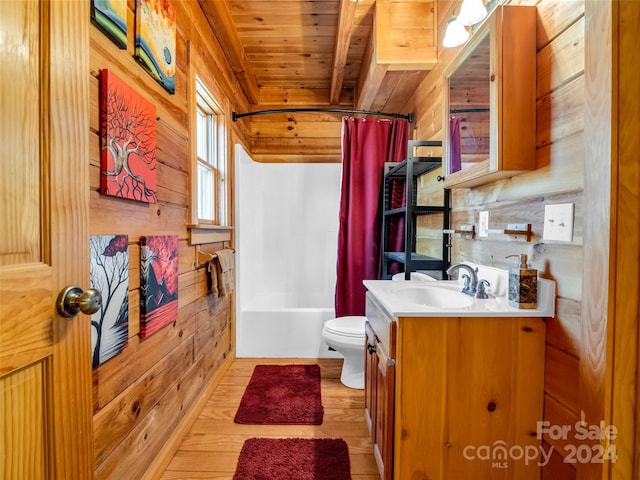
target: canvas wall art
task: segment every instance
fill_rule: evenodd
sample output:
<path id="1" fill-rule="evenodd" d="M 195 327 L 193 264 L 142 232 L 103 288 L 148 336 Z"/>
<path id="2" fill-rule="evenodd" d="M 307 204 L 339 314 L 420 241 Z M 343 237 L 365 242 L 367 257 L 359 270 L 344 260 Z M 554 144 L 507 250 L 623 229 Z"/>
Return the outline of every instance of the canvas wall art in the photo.
<path id="1" fill-rule="evenodd" d="M 137 0 L 136 15 L 135 57 L 164 88 L 171 94 L 175 93 L 176 65 L 176 14 L 170 0 Z"/>
<path id="2" fill-rule="evenodd" d="M 156 107 L 132 89 L 112 72 L 108 70 L 101 70 L 101 194 L 150 203 L 157 203 L 156 166 Z"/>
<path id="3" fill-rule="evenodd" d="M 91 5 L 91 18 L 93 23 L 115 43 L 119 47 L 123 49 L 127 48 L 127 0 L 92 0 Z"/>
<path id="4" fill-rule="evenodd" d="M 141 252 L 140 291 L 140 337 L 145 338 L 153 334 L 166 325 L 177 319 L 178 315 L 178 236 L 145 236 L 140 239 Z"/>
<path id="5" fill-rule="evenodd" d="M 90 237 L 90 272 L 91 286 L 102 293 L 102 305 L 99 311 L 91 316 L 92 334 L 92 362 L 94 368 L 118 354 L 128 344 L 129 302 L 129 268 L 128 235 L 102 235 Z"/>

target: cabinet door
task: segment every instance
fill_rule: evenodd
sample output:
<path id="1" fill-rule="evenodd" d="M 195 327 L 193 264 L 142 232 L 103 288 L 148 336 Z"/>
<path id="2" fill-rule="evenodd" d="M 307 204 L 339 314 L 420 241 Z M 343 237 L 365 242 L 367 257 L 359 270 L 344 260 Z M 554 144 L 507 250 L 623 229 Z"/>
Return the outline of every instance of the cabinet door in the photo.
<path id="1" fill-rule="evenodd" d="M 377 369 L 375 370 L 376 380 L 376 387 L 375 430 L 374 453 L 382 479 L 385 480 L 391 480 L 392 476 L 393 444 L 394 411 L 395 403 L 395 361 L 389 358 L 379 343 L 376 349 L 376 357 Z"/>
<path id="2" fill-rule="evenodd" d="M 365 363 L 365 418 L 373 444 L 375 444 L 375 424 L 376 398 L 377 364 L 378 358 L 375 352 L 377 341 L 369 322 L 366 322 L 365 326 L 366 338 Z"/>
<path id="3" fill-rule="evenodd" d="M 443 71 L 446 82 L 445 107 L 445 149 L 445 188 L 470 187 L 484 184 L 536 168 L 536 7 L 521 5 L 500 5 L 483 23 L 470 40 Z"/>

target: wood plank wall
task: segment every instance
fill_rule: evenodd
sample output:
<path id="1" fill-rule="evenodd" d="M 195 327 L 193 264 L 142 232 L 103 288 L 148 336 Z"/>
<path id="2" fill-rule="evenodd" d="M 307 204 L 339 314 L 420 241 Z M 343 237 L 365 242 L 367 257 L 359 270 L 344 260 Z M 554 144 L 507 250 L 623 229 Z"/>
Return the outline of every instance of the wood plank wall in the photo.
<path id="1" fill-rule="evenodd" d="M 127 234 L 129 238 L 130 264 L 130 293 L 129 343 L 122 353 L 109 360 L 94 370 L 94 409 L 95 479 L 136 479 L 141 477 L 214 374 L 233 354 L 231 297 L 216 299 L 206 295 L 206 270 L 198 264 L 196 249 L 188 243 L 190 175 L 188 118 L 192 113 L 187 110 L 187 79 L 193 55 L 210 70 L 198 74 L 217 83 L 211 87 L 229 118 L 233 110 L 246 112 L 247 104 L 237 104 L 244 97 L 196 2 L 173 2 L 178 17 L 176 94 L 170 95 L 133 59 L 134 1 L 130 0 L 128 20 L 129 36 L 127 50 L 120 50 L 93 25 L 90 34 L 90 68 L 91 136 L 90 234 Z M 99 71 L 108 68 L 157 107 L 157 160 L 158 204 L 152 205 L 116 199 L 99 194 L 100 143 L 99 138 Z M 139 337 L 139 238 L 143 235 L 178 235 L 179 242 L 179 315 L 177 320 L 142 342 Z M 229 150 L 231 154 L 234 140 L 246 143 L 247 133 L 242 125 L 229 121 Z M 214 251 L 223 245 L 218 243 L 204 246 L 204 251 Z"/>
<path id="2" fill-rule="evenodd" d="M 529 243 L 498 235 L 475 239 L 453 238 L 452 261 L 468 260 L 507 269 L 511 264 L 504 257 L 511 254 L 527 253 L 533 267 L 539 270 L 542 276 L 557 281 L 557 315 L 548 324 L 545 377 L 544 419 L 552 425 L 575 425 L 581 408 L 578 385 L 580 359 L 583 250 L 582 234 L 584 217 L 583 206 L 584 148 L 584 0 L 540 0 L 536 2 L 513 0 L 511 4 L 536 4 L 538 9 L 537 32 L 537 169 L 532 172 L 471 189 L 457 189 L 453 191 L 452 227 L 464 224 L 478 224 L 479 211 L 489 210 L 490 228 L 504 227 L 508 223 L 532 223 L 533 237 Z M 439 51 L 439 62 L 402 111 L 416 111 L 416 138 L 443 139 L 443 117 L 442 110 L 443 84 L 441 77 L 442 69 L 454 55 L 456 50 Z M 574 237 L 571 243 L 542 241 L 544 204 L 575 203 Z M 567 454 L 566 444 L 572 442 L 545 438 L 544 450 L 554 449 L 551 461 L 543 469 L 542 479 L 574 479 L 577 474 L 572 464 L 562 461 Z M 456 2 L 439 3 L 441 23 L 446 22 Z"/>

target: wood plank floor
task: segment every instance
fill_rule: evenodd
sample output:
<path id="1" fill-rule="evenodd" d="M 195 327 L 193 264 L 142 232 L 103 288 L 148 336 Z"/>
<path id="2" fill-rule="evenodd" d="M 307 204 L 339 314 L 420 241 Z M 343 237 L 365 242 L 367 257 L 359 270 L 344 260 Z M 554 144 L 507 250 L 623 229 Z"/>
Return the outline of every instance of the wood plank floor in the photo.
<path id="1" fill-rule="evenodd" d="M 233 479 L 239 454 L 245 440 L 252 437 L 342 438 L 348 443 L 351 465 L 352 480 L 380 480 L 369 435 L 364 418 L 364 391 L 351 389 L 342 385 L 339 380 L 342 363 L 342 359 L 236 359 L 222 379 L 163 474 L 160 480 L 189 480 L 193 479 L 228 480 Z M 318 363 L 321 368 L 321 387 L 324 416 L 322 425 L 310 426 L 289 426 L 249 425 L 235 424 L 233 419 L 256 364 L 287 364 L 291 363 Z"/>

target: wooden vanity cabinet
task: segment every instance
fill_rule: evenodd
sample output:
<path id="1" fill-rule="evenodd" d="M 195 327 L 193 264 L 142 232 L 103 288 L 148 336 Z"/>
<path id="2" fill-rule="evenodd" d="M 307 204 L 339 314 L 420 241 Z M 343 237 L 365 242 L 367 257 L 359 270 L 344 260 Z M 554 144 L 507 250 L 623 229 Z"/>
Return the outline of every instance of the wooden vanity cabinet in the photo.
<path id="1" fill-rule="evenodd" d="M 367 311 L 371 312 L 366 323 L 365 384 L 365 415 L 374 448 L 374 453 L 382 480 L 392 480 L 394 411 L 395 407 L 395 358 L 395 337 L 396 325 L 392 318 L 387 315 L 379 307 L 368 307 L 373 298 L 367 298 Z"/>
<path id="2" fill-rule="evenodd" d="M 537 422 L 542 420 L 544 370 L 545 322 L 542 318 L 493 317 L 390 317 L 372 294 L 367 293 L 367 341 L 374 353 L 366 352 L 365 377 L 366 408 L 376 456 L 382 479 L 406 480 L 416 478 L 448 480 L 467 480 L 471 478 L 510 480 L 539 479 L 541 457 L 529 460 L 515 458 L 520 451 L 540 452 L 541 441 L 536 436 Z M 488 451 L 494 458 L 485 458 Z"/>

